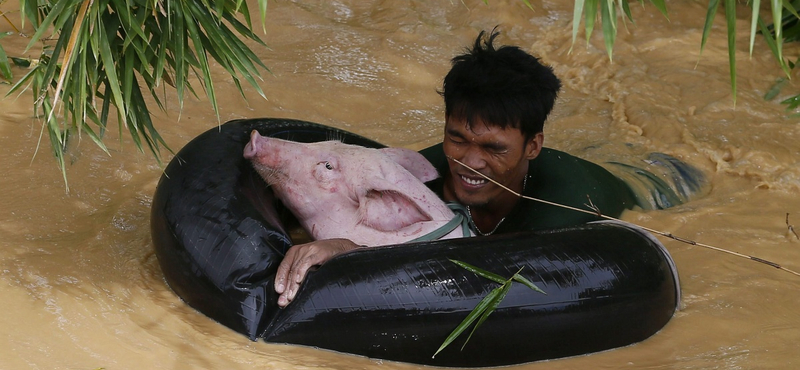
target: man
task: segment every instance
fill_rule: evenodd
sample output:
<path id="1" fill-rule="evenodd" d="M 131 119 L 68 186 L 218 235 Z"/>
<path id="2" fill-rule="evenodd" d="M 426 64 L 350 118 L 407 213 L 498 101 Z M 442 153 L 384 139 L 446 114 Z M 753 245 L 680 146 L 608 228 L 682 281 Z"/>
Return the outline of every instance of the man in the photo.
<path id="1" fill-rule="evenodd" d="M 553 106 L 561 84 L 551 69 L 539 63 L 538 59 L 513 46 L 494 47 L 493 43 L 498 34 L 494 31 L 489 34 L 481 32 L 470 50 L 452 60 L 454 66 L 445 78 L 441 94 L 444 98 L 446 123 L 443 143 L 421 151 L 444 176 L 428 185 L 446 201 L 455 201 L 467 207 L 475 233 L 483 236 L 500 233 L 576 225 L 597 219 L 595 216 L 520 198 L 459 164 L 456 160 L 516 192 L 557 203 L 585 209 L 588 202 L 606 215 L 617 217 L 624 209 L 634 206 L 633 194 L 626 185 L 607 171 L 591 163 L 554 150 L 543 148 L 543 125 Z M 360 247 L 345 239 L 330 239 L 294 246 L 288 251 L 277 272 L 274 290 L 280 294 L 278 305 L 285 306 L 292 300 L 309 268 L 323 263 L 337 255 Z"/>

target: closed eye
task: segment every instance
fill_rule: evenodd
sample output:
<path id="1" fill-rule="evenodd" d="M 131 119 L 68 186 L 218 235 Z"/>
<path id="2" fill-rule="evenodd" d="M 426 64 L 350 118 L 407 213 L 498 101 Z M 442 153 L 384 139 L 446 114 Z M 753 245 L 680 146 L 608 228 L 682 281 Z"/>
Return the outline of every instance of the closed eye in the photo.
<path id="1" fill-rule="evenodd" d="M 333 165 L 329 162 L 325 162 L 324 164 L 326 169 L 331 170 L 335 169 L 334 168 Z"/>

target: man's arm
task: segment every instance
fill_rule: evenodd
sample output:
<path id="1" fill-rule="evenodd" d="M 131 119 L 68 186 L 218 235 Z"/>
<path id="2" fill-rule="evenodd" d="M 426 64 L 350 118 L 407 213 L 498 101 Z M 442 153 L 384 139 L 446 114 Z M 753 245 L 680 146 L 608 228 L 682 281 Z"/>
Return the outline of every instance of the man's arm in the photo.
<path id="1" fill-rule="evenodd" d="M 284 307 L 290 303 L 294 298 L 309 269 L 314 266 L 318 266 L 323 264 L 335 256 L 361 247 L 347 239 L 328 239 L 326 240 L 320 240 L 294 246 L 289 249 L 279 266 L 276 274 L 274 286 L 276 292 L 280 295 L 277 302 L 280 307 Z"/>

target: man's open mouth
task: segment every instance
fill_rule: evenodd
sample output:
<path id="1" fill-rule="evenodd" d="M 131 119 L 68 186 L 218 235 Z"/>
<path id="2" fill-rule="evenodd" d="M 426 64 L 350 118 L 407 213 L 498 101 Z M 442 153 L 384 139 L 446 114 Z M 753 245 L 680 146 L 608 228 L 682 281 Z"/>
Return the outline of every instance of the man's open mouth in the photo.
<path id="1" fill-rule="evenodd" d="M 488 180 L 481 178 L 476 179 L 474 178 L 469 178 L 462 175 L 463 176 L 460 176 L 462 180 L 463 181 L 470 185 L 481 185 L 485 184 Z"/>

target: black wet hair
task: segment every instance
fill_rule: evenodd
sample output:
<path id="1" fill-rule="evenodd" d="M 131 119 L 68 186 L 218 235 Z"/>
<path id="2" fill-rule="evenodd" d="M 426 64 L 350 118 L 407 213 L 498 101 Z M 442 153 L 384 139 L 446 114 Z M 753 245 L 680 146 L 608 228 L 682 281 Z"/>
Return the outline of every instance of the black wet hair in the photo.
<path id="1" fill-rule="evenodd" d="M 515 46 L 502 46 L 496 49 L 493 44 L 499 33 L 495 27 L 488 35 L 485 31 L 481 31 L 472 48 L 452 59 L 452 68 L 445 77 L 440 94 L 444 97 L 447 118 L 465 120 L 470 127 L 478 120 L 493 126 L 518 128 L 527 139 L 542 131 L 545 120 L 552 109 L 561 84 L 551 68 L 540 63 L 539 59 Z"/>

